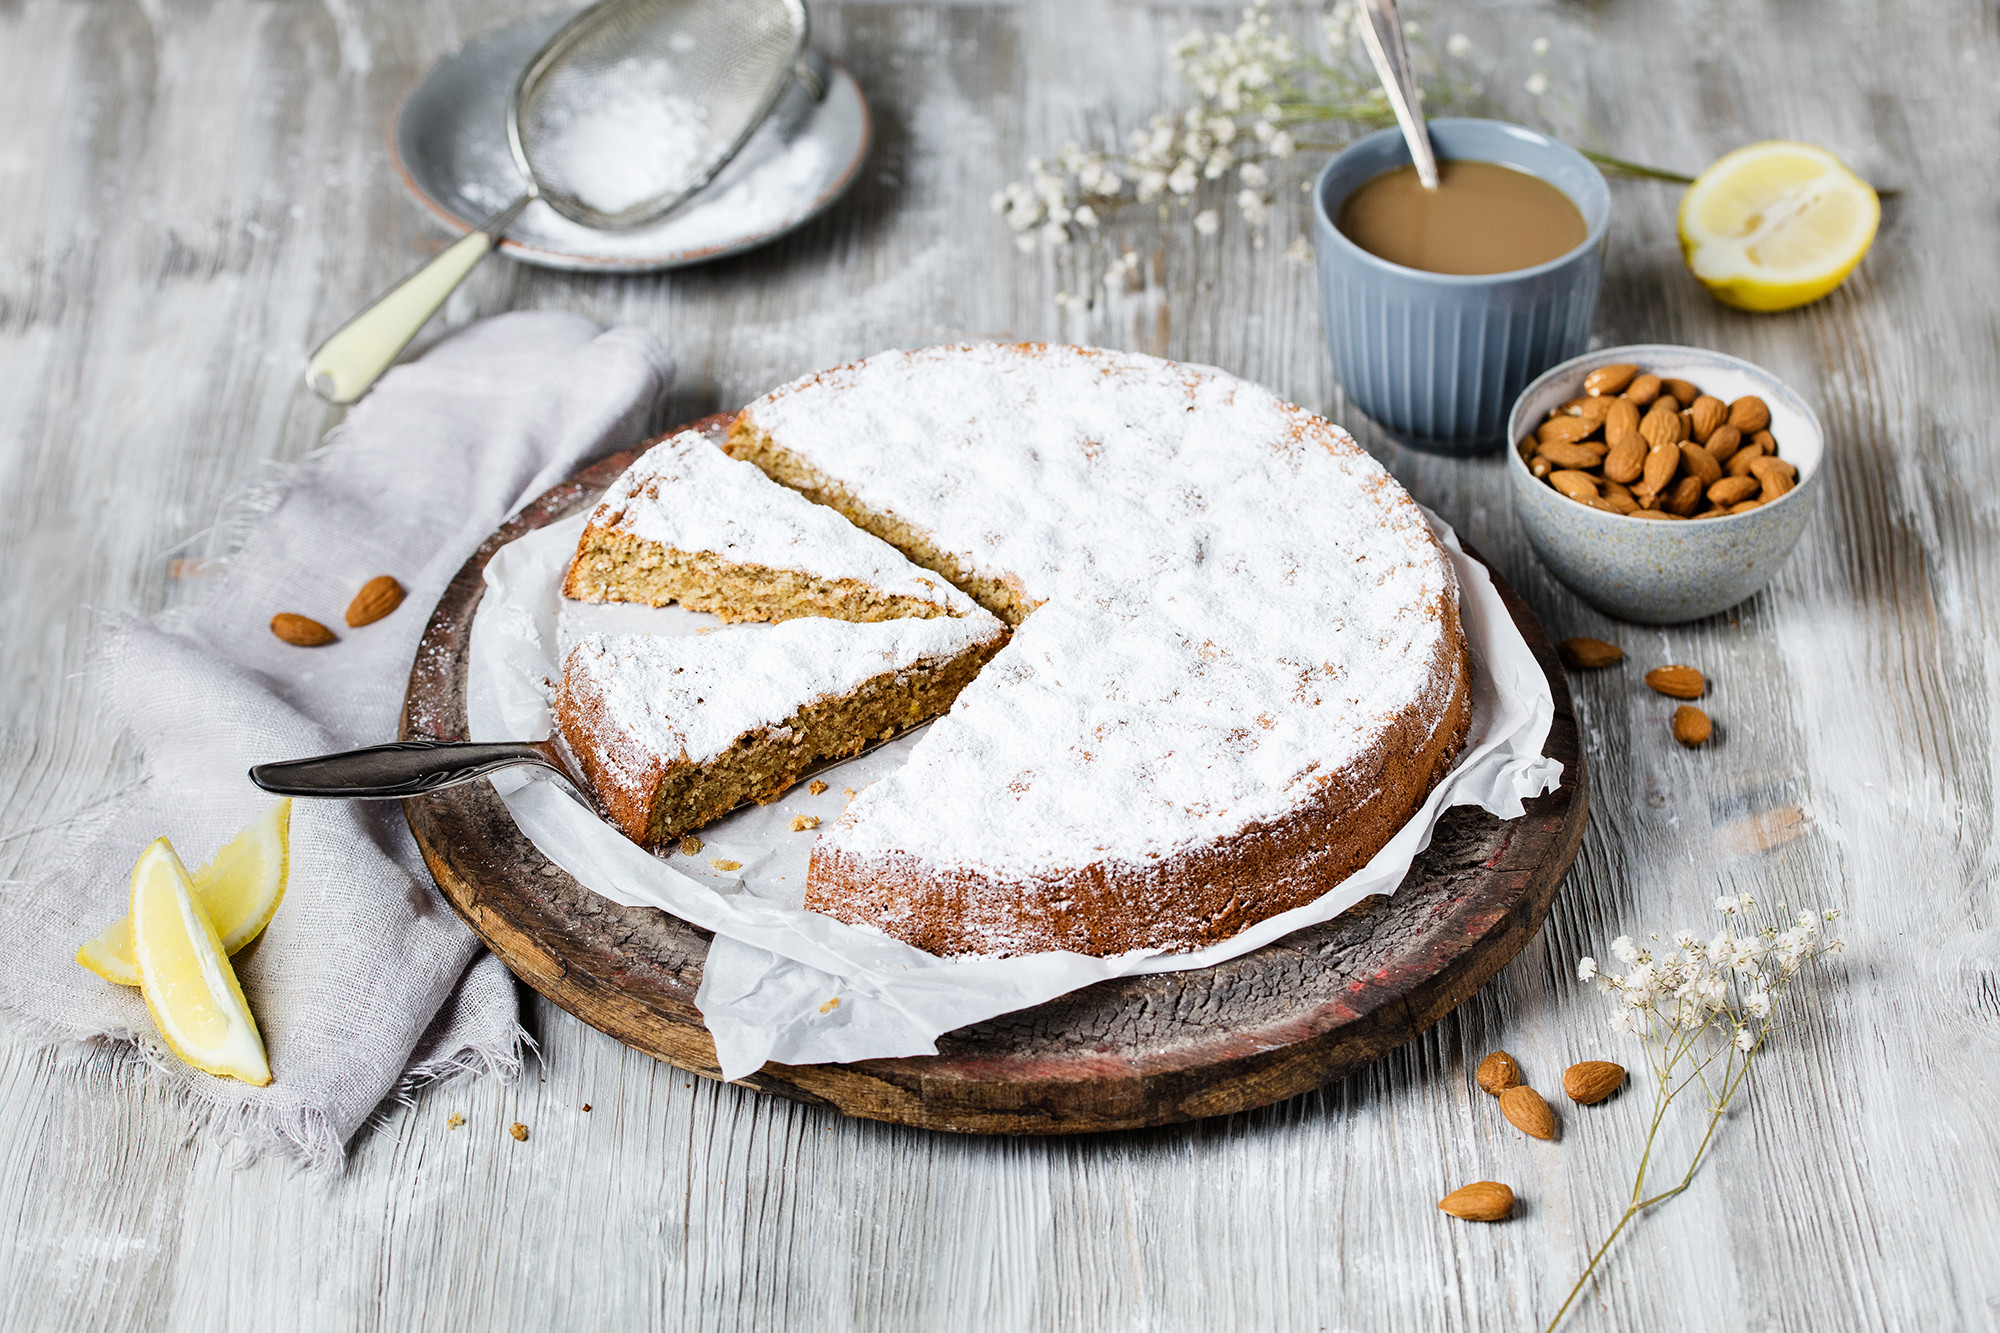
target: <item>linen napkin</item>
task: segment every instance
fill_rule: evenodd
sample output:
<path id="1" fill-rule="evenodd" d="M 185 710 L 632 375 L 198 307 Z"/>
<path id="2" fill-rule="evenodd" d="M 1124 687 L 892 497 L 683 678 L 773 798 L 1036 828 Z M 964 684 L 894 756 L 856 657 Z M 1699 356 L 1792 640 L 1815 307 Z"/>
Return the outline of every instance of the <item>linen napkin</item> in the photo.
<path id="1" fill-rule="evenodd" d="M 132 1041 L 207 1109 L 210 1124 L 251 1151 L 286 1150 L 323 1169 L 340 1164 L 347 1141 L 375 1113 L 424 1082 L 461 1069 L 514 1076 L 524 1043 L 512 979 L 441 899 L 394 802 L 294 801 L 288 893 L 267 931 L 234 962 L 268 1047 L 275 1082 L 263 1089 L 199 1073 L 163 1053 L 139 992 L 106 983 L 73 961 L 79 944 L 125 913 L 132 865 L 149 840 L 166 834 L 192 869 L 274 800 L 248 783 L 249 765 L 393 739 L 414 651 L 431 608 L 467 556 L 511 513 L 594 458 L 641 440 L 672 377 L 672 364 L 650 334 L 553 313 L 511 313 L 468 327 L 384 378 L 315 454 L 266 491 L 215 589 L 193 606 L 152 618 L 110 617 L 96 662 L 105 714 L 130 730 L 143 750 L 143 779 L 73 826 L 64 844 L 34 858 L 0 902 L 0 1007 L 30 1041 Z M 410 594 L 399 610 L 373 625 L 349 630 L 342 616 L 356 589 L 379 574 L 394 575 Z M 307 650 L 278 641 L 267 623 L 280 610 L 309 615 L 339 632 L 339 643 Z"/>

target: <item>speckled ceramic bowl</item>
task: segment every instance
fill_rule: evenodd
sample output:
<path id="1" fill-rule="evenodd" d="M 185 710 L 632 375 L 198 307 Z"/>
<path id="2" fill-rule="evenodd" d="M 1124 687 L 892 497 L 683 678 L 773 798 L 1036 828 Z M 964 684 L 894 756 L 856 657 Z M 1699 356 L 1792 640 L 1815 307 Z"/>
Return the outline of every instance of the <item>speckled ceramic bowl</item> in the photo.
<path id="1" fill-rule="evenodd" d="M 1591 352 L 1558 365 L 1531 383 L 1516 401 L 1509 418 L 1508 439 L 1518 444 L 1554 407 L 1581 394 L 1584 375 L 1601 365 L 1627 363 L 1669 378 L 1681 378 L 1726 401 L 1754 393 L 1768 405 L 1780 456 L 1800 469 L 1796 487 L 1778 500 L 1743 514 L 1697 521 L 1665 522 L 1633 519 L 1575 503 L 1532 475 L 1517 446 L 1505 451 L 1517 513 L 1537 554 L 1558 579 L 1590 604 L 1619 619 L 1654 624 L 1683 623 L 1721 612 L 1758 592 L 1790 553 L 1808 520 L 1819 489 L 1824 438 L 1813 409 L 1772 374 L 1749 362 L 1719 353 L 1675 345 L 1632 345 Z"/>

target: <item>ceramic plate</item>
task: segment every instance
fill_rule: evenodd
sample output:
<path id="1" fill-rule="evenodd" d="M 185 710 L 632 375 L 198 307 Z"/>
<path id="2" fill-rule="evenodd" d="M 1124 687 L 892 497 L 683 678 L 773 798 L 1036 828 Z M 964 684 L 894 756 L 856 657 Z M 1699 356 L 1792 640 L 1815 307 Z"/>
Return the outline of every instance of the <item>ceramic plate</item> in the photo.
<path id="1" fill-rule="evenodd" d="M 534 202 L 508 230 L 500 249 L 521 262 L 552 268 L 585 271 L 641 271 L 670 269 L 740 253 L 791 231 L 830 206 L 853 179 L 870 146 L 869 107 L 848 70 L 813 51 L 806 57 L 827 88 L 818 101 L 796 80 L 739 156 L 687 204 L 658 222 L 627 232 L 598 231 L 566 220 L 543 202 Z M 522 68 L 570 15 L 563 13 L 528 20 L 478 38 L 434 66 L 405 98 L 392 128 L 389 148 L 398 171 L 417 201 L 462 233 L 513 200 L 524 186 L 506 142 L 506 102 Z"/>

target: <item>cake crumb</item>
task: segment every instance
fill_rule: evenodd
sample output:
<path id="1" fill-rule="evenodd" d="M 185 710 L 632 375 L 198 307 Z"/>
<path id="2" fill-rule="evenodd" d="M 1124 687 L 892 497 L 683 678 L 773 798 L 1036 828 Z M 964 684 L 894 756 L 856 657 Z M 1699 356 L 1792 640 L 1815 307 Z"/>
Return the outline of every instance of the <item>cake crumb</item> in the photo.
<path id="1" fill-rule="evenodd" d="M 529 1129 L 524 1123 L 516 1122 L 510 1126 L 509 1132 L 515 1140 L 525 1142 L 529 1136 Z"/>
<path id="2" fill-rule="evenodd" d="M 819 1007 L 819 1012 L 825 1014 L 830 1012 L 839 1007 L 841 1002 L 840 998 L 836 996 L 827 1001 Z"/>
<path id="3" fill-rule="evenodd" d="M 678 845 L 681 853 L 688 856 L 698 855 L 704 845 L 701 840 L 692 834 L 682 836 Z"/>
<path id="4" fill-rule="evenodd" d="M 828 784 L 821 780 L 817 779 L 808 784 L 808 793 L 816 796 L 825 793 L 828 789 Z"/>
<path id="5" fill-rule="evenodd" d="M 716 870 L 723 872 L 731 872 L 741 868 L 740 862 L 719 857 L 712 857 L 708 863 Z"/>
<path id="6" fill-rule="evenodd" d="M 793 818 L 790 823 L 790 829 L 795 832 L 816 829 L 820 823 L 819 817 L 812 815 L 801 815 Z"/>
<path id="7" fill-rule="evenodd" d="M 446 1123 L 448 1129 L 455 1129 L 461 1126 L 465 1123 L 465 1119 L 462 1114 L 455 1112 L 448 1116 Z"/>
<path id="8" fill-rule="evenodd" d="M 855 788 L 848 787 L 843 789 L 844 795 L 852 799 L 857 793 Z"/>
<path id="9" fill-rule="evenodd" d="M 586 1102 L 581 1105 L 582 1112 L 588 1113 L 593 1109 L 590 1103 Z"/>

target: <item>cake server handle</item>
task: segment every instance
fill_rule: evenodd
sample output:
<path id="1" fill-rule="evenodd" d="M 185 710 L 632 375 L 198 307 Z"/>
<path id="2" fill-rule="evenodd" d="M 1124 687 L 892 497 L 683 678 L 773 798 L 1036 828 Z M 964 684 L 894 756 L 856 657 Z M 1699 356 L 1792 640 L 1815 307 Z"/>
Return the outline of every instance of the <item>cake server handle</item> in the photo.
<path id="1" fill-rule="evenodd" d="M 548 768 L 566 780 L 572 780 L 551 742 L 482 743 L 426 740 L 407 740 L 308 758 L 256 765 L 249 770 L 250 780 L 262 790 L 283 796 L 388 799 L 416 796 L 466 782 L 509 768 L 526 765 Z"/>

